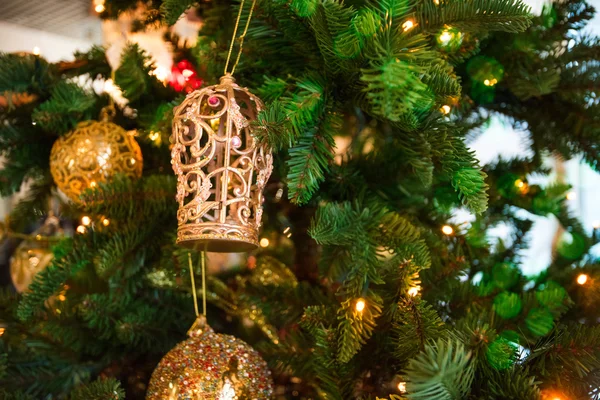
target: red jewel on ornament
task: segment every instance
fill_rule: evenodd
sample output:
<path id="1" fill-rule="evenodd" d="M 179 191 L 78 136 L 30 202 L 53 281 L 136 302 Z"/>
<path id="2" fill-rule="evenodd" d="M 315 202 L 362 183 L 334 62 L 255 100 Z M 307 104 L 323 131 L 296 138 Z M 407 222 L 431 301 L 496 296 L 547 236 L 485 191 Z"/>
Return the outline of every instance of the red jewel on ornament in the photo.
<path id="1" fill-rule="evenodd" d="M 220 105 L 220 100 L 219 98 L 215 96 L 210 96 L 208 100 L 209 105 L 214 108 Z"/>

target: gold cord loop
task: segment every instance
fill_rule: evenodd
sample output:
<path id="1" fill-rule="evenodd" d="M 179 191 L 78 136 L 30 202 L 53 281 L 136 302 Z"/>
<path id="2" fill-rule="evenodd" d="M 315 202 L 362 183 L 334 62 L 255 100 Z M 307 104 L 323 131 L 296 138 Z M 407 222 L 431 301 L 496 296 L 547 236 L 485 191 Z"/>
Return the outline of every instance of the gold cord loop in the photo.
<path id="1" fill-rule="evenodd" d="M 253 0 L 249 13 L 249 14 L 244 31 L 240 37 L 240 45 L 236 59 L 231 71 L 230 74 L 233 74 L 239 62 L 241 55 L 243 47 L 244 40 L 252 17 L 254 8 L 257 0 Z M 241 0 L 238 15 L 236 21 L 232 38 L 224 70 L 224 74 L 226 75 L 229 73 L 227 72 L 233 48 L 237 35 L 237 31 L 241 17 L 245 1 L 246 0 Z"/>

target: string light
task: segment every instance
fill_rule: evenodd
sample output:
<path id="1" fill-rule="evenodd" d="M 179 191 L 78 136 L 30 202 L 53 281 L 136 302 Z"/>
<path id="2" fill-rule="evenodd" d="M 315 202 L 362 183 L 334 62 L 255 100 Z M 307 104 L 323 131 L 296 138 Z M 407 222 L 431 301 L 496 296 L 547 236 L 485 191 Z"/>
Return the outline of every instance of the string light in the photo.
<path id="1" fill-rule="evenodd" d="M 286 237 L 290 238 L 292 235 L 291 230 L 291 226 L 290 228 L 289 226 L 285 228 L 283 232 L 286 236 Z"/>
<path id="2" fill-rule="evenodd" d="M 397 386 L 397 387 L 401 394 L 402 393 L 406 393 L 406 382 L 399 382 Z"/>
<path id="3" fill-rule="evenodd" d="M 3 328 L 0 328 L 0 336 L 2 336 L 5 332 L 5 328 L 1 327 Z"/>
<path id="4" fill-rule="evenodd" d="M 41 53 L 40 47 L 36 46 L 32 49 L 32 53 L 36 56 L 39 56 Z"/>
<path id="5" fill-rule="evenodd" d="M 442 45 L 447 45 L 452 39 L 453 37 L 453 35 L 450 31 L 446 30 L 445 30 L 440 34 L 439 39 L 440 43 L 444 44 Z"/>
<path id="6" fill-rule="evenodd" d="M 106 218 L 105 217 L 102 221 L 102 223 L 104 226 L 108 226 L 110 224 L 110 220 Z"/>
<path id="7" fill-rule="evenodd" d="M 76 230 L 78 233 L 82 234 L 86 233 L 86 230 L 85 226 L 81 225 L 79 225 Z"/>
<path id="8" fill-rule="evenodd" d="M 402 27 L 405 32 L 410 30 L 411 29 L 415 26 L 415 24 L 412 19 L 411 21 L 410 19 L 406 21 L 402 24 Z"/>
<path id="9" fill-rule="evenodd" d="M 566 199 L 570 201 L 571 201 L 575 200 L 577 196 L 576 192 L 572 191 L 571 191 L 566 194 Z"/>
<path id="10" fill-rule="evenodd" d="M 493 86 L 498 83 L 498 80 L 494 78 L 492 79 L 487 79 L 483 81 L 484 85 L 489 86 Z"/>
<path id="11" fill-rule="evenodd" d="M 356 301 L 355 306 L 356 311 L 362 313 L 366 306 L 365 300 L 361 298 Z"/>
<path id="12" fill-rule="evenodd" d="M 268 238 L 262 238 L 259 243 L 261 247 L 265 248 L 268 247 L 270 242 Z"/>
<path id="13" fill-rule="evenodd" d="M 448 235 L 452 235 L 454 233 L 454 229 L 449 225 L 444 225 L 441 229 L 443 234 Z"/>
<path id="14" fill-rule="evenodd" d="M 86 226 L 89 226 L 91 223 L 91 218 L 88 216 L 83 216 L 81 220 L 82 224 Z"/>
<path id="15" fill-rule="evenodd" d="M 94 0 L 94 5 L 95 3 L 94 11 L 95 9 L 96 13 L 101 13 L 106 10 L 104 4 L 105 0 Z"/>
<path id="16" fill-rule="evenodd" d="M 408 296 L 409 294 L 412 298 L 413 297 L 417 296 L 421 288 L 419 287 L 421 286 L 413 286 L 415 287 L 411 287 L 408 291 Z"/>
<path id="17" fill-rule="evenodd" d="M 94 181 L 92 181 L 91 180 L 90 185 L 91 188 L 95 188 L 97 185 L 98 184 Z"/>
<path id="18" fill-rule="evenodd" d="M 451 109 L 452 108 L 448 105 L 443 105 L 440 110 L 442 113 L 446 115 L 450 113 Z"/>
<path id="19" fill-rule="evenodd" d="M 588 275 L 583 273 L 579 275 L 578 276 L 576 280 L 579 285 L 584 285 L 588 280 Z"/>
<path id="20" fill-rule="evenodd" d="M 158 132 L 154 132 L 153 130 L 148 136 L 149 139 L 154 142 L 158 142 L 160 137 L 160 133 Z"/>

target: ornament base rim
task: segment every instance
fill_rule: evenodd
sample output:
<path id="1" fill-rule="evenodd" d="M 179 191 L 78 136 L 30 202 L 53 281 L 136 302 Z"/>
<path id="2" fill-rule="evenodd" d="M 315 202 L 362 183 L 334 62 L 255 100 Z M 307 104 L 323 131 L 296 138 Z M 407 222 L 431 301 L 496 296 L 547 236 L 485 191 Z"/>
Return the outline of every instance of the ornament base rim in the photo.
<path id="1" fill-rule="evenodd" d="M 257 248 L 259 244 L 250 240 L 246 240 L 235 237 L 228 237 L 224 238 L 220 234 L 218 238 L 214 236 L 216 235 L 205 234 L 201 235 L 188 235 L 177 238 L 176 244 L 182 247 L 193 249 L 199 251 L 203 251 L 221 253 L 233 253 L 248 252 Z"/>

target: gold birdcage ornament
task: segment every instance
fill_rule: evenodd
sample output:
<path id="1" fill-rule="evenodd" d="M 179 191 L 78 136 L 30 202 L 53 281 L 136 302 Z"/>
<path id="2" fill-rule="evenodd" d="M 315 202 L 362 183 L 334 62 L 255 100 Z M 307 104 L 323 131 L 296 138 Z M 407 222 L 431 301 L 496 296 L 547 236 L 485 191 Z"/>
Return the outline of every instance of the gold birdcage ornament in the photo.
<path id="1" fill-rule="evenodd" d="M 177 243 L 186 247 L 215 252 L 240 252 L 252 250 L 258 246 L 258 232 L 261 224 L 263 192 L 272 170 L 272 154 L 267 145 L 259 143 L 253 135 L 251 122 L 263 107 L 262 101 L 247 90 L 237 85 L 230 73 L 221 78 L 220 83 L 190 93 L 174 111 L 172 142 L 172 165 L 178 180 L 176 198 L 179 204 Z"/>

